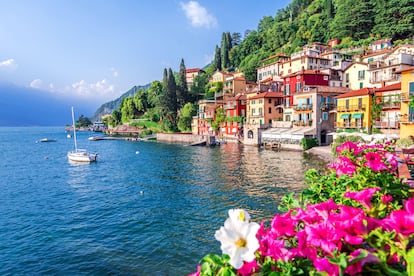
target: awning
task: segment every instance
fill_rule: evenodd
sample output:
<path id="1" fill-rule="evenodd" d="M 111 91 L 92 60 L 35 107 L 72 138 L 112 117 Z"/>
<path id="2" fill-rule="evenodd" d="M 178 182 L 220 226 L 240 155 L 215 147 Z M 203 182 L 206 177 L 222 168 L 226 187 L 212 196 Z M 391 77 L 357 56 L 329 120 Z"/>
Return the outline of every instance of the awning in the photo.
<path id="1" fill-rule="evenodd" d="M 351 114 L 343 114 L 339 117 L 342 119 L 349 119 L 350 115 Z"/>
<path id="2" fill-rule="evenodd" d="M 353 115 L 352 113 L 352 118 L 359 119 L 361 119 L 363 115 L 363 113 L 354 113 Z"/>

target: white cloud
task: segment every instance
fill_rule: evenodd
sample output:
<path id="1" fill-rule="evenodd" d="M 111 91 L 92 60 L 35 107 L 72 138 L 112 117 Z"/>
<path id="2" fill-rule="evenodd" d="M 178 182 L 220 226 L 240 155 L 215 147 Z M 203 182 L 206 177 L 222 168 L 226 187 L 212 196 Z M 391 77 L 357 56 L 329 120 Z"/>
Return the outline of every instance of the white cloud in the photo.
<path id="1" fill-rule="evenodd" d="M 114 93 L 115 88 L 113 84 L 108 83 L 106 79 L 104 79 L 94 83 L 89 83 L 84 80 L 74 83 L 70 86 L 66 88 L 66 91 L 70 92 L 74 92 L 77 96 L 79 96 L 87 98 L 107 98 L 113 95 Z"/>
<path id="2" fill-rule="evenodd" d="M 186 17 L 191 21 L 192 26 L 197 27 L 204 27 L 208 28 L 217 26 L 217 19 L 211 14 L 209 14 L 207 10 L 197 2 L 195 1 L 190 1 L 186 3 L 180 2 L 181 7 L 185 13 Z"/>
<path id="3" fill-rule="evenodd" d="M 37 79 L 33 80 L 30 84 L 30 87 L 37 89 L 42 89 L 43 87 L 43 81 L 39 79 Z"/>
<path id="4" fill-rule="evenodd" d="M 16 61 L 12 58 L 2 61 L 0 61 L 0 69 L 2 69 L 12 71 L 16 70 L 18 65 L 17 65 Z"/>

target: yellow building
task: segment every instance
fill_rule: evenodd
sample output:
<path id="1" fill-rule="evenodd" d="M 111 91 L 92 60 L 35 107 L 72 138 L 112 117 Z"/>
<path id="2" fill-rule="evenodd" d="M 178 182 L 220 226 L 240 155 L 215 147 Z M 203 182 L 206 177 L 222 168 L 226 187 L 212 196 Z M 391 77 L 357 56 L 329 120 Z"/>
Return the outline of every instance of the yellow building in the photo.
<path id="1" fill-rule="evenodd" d="M 337 103 L 337 116 L 335 125 L 337 129 L 363 129 L 367 130 L 371 128 L 372 122 L 372 117 L 371 113 L 372 109 L 372 104 L 373 96 L 374 92 L 372 88 L 361 88 L 363 89 L 355 90 L 351 91 L 336 97 Z"/>
<path id="2" fill-rule="evenodd" d="M 402 100 L 401 105 L 400 133 L 400 138 L 406 138 L 410 136 L 414 136 L 414 109 L 409 106 L 410 96 L 414 96 L 414 66 L 400 71 L 401 75 L 401 96 Z"/>
<path id="3" fill-rule="evenodd" d="M 359 62 L 355 62 L 351 64 L 344 70 L 343 78 L 343 82 L 342 86 L 347 87 L 353 90 L 364 88 L 369 86 L 368 64 Z"/>

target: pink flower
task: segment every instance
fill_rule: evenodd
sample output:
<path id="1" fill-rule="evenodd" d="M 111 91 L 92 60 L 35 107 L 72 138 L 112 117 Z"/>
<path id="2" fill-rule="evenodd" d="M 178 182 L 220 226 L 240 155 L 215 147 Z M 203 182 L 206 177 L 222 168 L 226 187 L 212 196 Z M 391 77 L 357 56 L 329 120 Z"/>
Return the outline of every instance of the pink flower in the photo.
<path id="1" fill-rule="evenodd" d="M 345 271 L 346 273 L 351 275 L 360 274 L 362 271 L 363 266 L 367 263 L 379 263 L 380 261 L 377 257 L 373 255 L 369 252 L 365 250 L 361 249 L 357 249 L 350 254 L 351 258 L 350 258 L 349 262 L 351 262 L 357 258 L 362 257 L 359 261 L 347 267 Z"/>
<path id="2" fill-rule="evenodd" d="M 404 209 L 394 211 L 386 218 L 383 221 L 384 228 L 390 231 L 394 230 L 399 233 L 405 236 L 409 236 L 414 233 L 414 197 L 404 202 Z"/>
<path id="3" fill-rule="evenodd" d="M 381 197 L 381 201 L 385 204 L 386 204 L 392 201 L 393 199 L 392 195 L 384 195 Z"/>
<path id="4" fill-rule="evenodd" d="M 297 223 L 296 220 L 292 219 L 291 214 L 291 209 L 290 211 L 282 215 L 277 215 L 273 218 L 271 231 L 275 234 L 275 237 L 279 237 L 284 236 L 291 237 L 296 235 L 295 227 Z"/>
<path id="5" fill-rule="evenodd" d="M 356 201 L 362 205 L 368 210 L 372 209 L 371 208 L 371 200 L 373 195 L 379 190 L 381 190 L 381 188 L 377 187 L 373 188 L 368 188 L 358 192 L 353 192 L 349 191 L 344 194 L 344 197 L 350 198 Z"/>
<path id="6" fill-rule="evenodd" d="M 259 267 L 256 260 L 251 261 L 253 262 L 245 262 L 241 268 L 237 270 L 238 274 L 242 275 L 243 276 L 248 276 L 252 275 L 257 272 L 259 271 Z"/>
<path id="7" fill-rule="evenodd" d="M 307 242 L 310 246 L 319 247 L 327 253 L 333 252 L 335 248 L 341 249 L 342 244 L 340 240 L 340 236 L 333 225 L 329 222 L 325 221 L 319 224 L 310 225 L 305 227 L 305 231 L 307 235 Z"/>
<path id="8" fill-rule="evenodd" d="M 354 163 L 347 157 L 346 156 L 342 156 L 337 158 L 337 161 L 329 165 L 328 164 L 328 168 L 332 168 L 336 170 L 336 173 L 338 177 L 342 175 L 342 174 L 346 174 L 350 176 L 352 176 L 356 171 L 356 167 Z"/>
<path id="9" fill-rule="evenodd" d="M 336 148 L 336 152 L 340 155 L 342 152 L 347 151 L 348 151 L 354 154 L 354 155 L 358 155 L 359 151 L 358 146 L 357 144 L 350 141 L 346 141 L 348 142 L 345 142 L 341 145 Z"/>
<path id="10" fill-rule="evenodd" d="M 388 163 L 393 171 L 396 171 L 398 168 L 398 161 L 397 157 L 394 153 L 386 152 L 384 155 L 385 158 L 387 163 Z"/>
<path id="11" fill-rule="evenodd" d="M 329 262 L 330 261 L 326 258 L 318 258 L 314 261 L 314 265 L 317 270 L 321 272 L 323 271 L 327 272 L 328 275 L 334 276 L 339 275 L 339 267 Z"/>
<path id="12" fill-rule="evenodd" d="M 372 170 L 376 172 L 387 169 L 387 166 L 383 163 L 381 155 L 377 153 L 373 152 L 367 152 L 365 155 L 365 157 L 367 161 L 364 165 L 371 168 Z"/>
<path id="13" fill-rule="evenodd" d="M 354 245 L 362 244 L 364 240 L 362 236 L 368 232 L 367 227 L 366 218 L 365 214 L 362 209 L 349 206 L 340 206 L 340 212 L 331 216 L 331 220 L 335 226 L 337 230 L 341 235 L 347 243 Z"/>

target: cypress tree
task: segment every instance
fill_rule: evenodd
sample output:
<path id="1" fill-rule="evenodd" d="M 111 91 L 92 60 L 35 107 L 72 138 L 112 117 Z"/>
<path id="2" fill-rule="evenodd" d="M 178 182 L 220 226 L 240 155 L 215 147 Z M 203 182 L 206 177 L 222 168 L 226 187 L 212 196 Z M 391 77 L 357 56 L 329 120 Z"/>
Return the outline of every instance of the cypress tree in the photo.
<path id="1" fill-rule="evenodd" d="M 215 53 L 215 57 L 213 63 L 214 70 L 212 71 L 217 71 L 215 70 L 221 71 L 222 69 L 221 64 L 222 66 L 221 57 L 221 51 L 217 44 L 216 46 Z"/>
<path id="2" fill-rule="evenodd" d="M 229 56 L 230 45 L 229 38 L 230 37 L 229 33 L 224 33 L 222 34 L 221 53 L 221 66 L 222 70 L 224 70 L 228 68 L 230 63 Z"/>
<path id="3" fill-rule="evenodd" d="M 179 74 L 178 78 L 177 97 L 178 105 L 178 109 L 181 109 L 184 105 L 186 103 L 189 101 L 189 94 L 187 85 L 186 74 L 186 69 L 185 64 L 183 59 L 181 59 Z"/>

